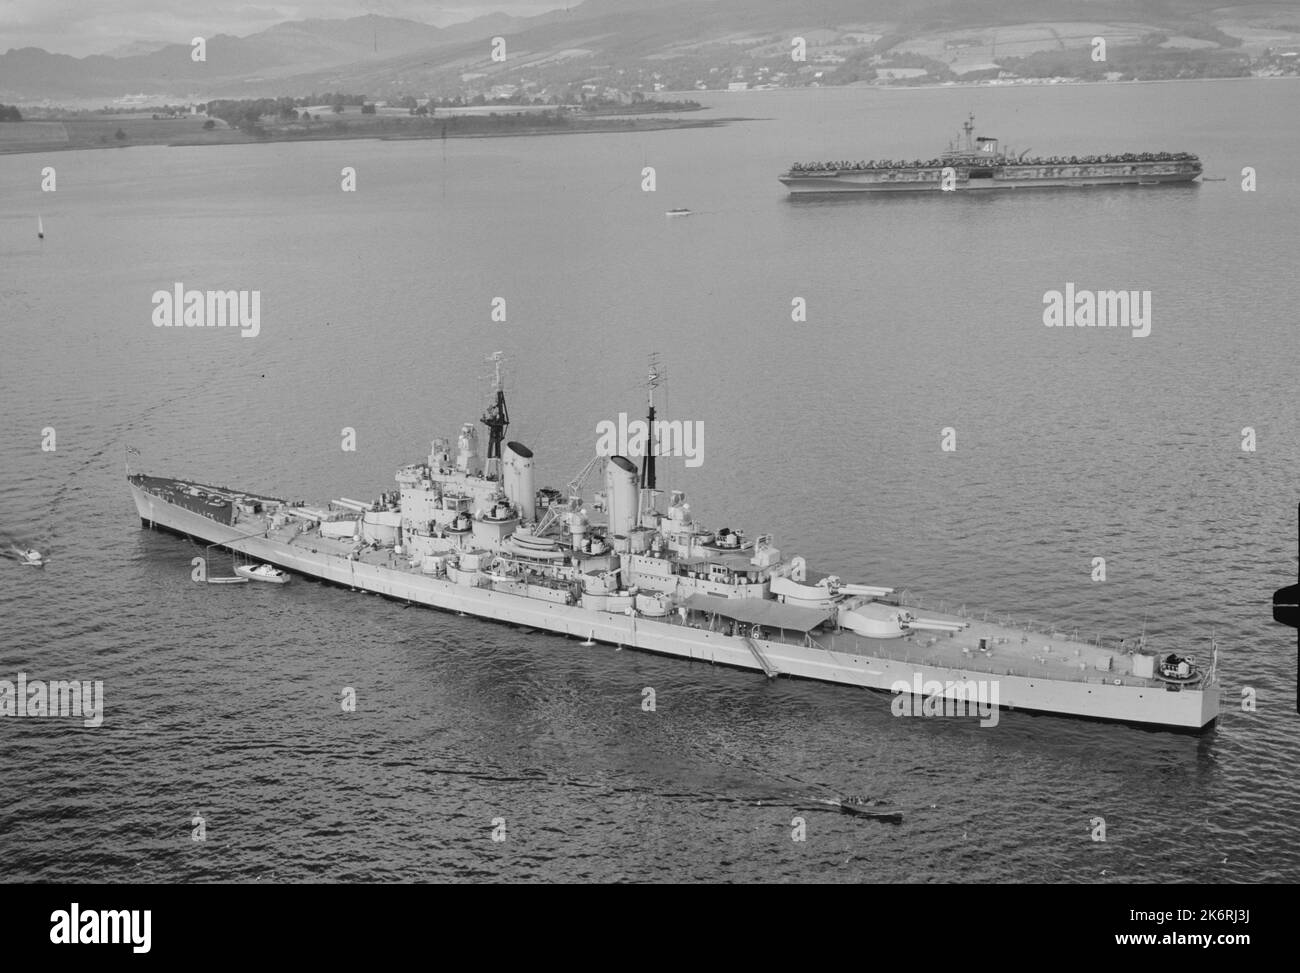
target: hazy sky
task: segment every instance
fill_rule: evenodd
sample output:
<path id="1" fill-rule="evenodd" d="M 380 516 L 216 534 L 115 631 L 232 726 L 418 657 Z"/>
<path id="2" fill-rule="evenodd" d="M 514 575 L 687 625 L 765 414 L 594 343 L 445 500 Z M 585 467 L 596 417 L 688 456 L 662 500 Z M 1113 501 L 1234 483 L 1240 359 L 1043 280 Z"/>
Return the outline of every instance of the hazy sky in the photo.
<path id="1" fill-rule="evenodd" d="M 164 41 L 188 44 L 193 36 L 212 36 L 219 33 L 242 35 L 254 33 L 282 21 L 310 18 L 343 18 L 372 13 L 401 17 L 441 26 L 497 11 L 524 17 L 560 7 L 575 6 L 579 0 L 377 0 L 301 0 L 297 2 L 261 2 L 242 0 L 108 0 L 107 4 L 79 0 L 0 0 L 0 51 L 31 46 L 74 56 L 105 53 L 136 41 Z"/>

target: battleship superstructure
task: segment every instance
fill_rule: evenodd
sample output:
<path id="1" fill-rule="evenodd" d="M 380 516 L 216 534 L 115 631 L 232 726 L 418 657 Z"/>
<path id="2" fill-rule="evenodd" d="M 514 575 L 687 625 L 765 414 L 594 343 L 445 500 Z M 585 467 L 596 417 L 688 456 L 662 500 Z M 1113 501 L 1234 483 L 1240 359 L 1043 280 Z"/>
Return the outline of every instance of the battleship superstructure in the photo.
<path id="1" fill-rule="evenodd" d="M 974 115 L 963 124 L 963 138 L 952 142 L 937 159 L 904 161 L 880 160 L 797 163 L 777 178 L 793 193 L 883 192 L 938 190 L 961 191 L 1048 187 L 1078 187 L 1112 185 L 1148 185 L 1193 181 L 1203 172 L 1198 156 L 1184 152 L 1153 152 L 1061 157 L 1027 157 L 1028 150 L 1017 155 L 999 148 L 998 139 L 974 135 Z"/>
<path id="2" fill-rule="evenodd" d="M 434 438 L 428 457 L 396 471 L 396 488 L 370 503 L 344 498 L 316 506 L 127 470 L 130 487 L 142 524 L 169 529 L 291 571 L 393 598 L 583 639 L 781 675 L 892 691 L 944 702 L 973 701 L 977 684 L 995 684 L 994 706 L 1197 731 L 1214 724 L 1220 701 L 1215 668 L 1172 653 L 1158 659 L 1137 639 L 1109 645 L 979 618 L 967 612 L 923 611 L 910 606 L 889 587 L 855 583 L 812 570 L 800 556 L 785 556 L 767 533 L 749 540 L 739 531 L 703 527 L 680 489 L 664 494 L 657 486 L 654 391 L 658 379 L 652 365 L 647 428 L 650 438 L 639 468 L 627 455 L 594 456 L 570 482 L 568 495 L 534 486 L 534 452 L 506 436 L 509 419 L 498 359 L 493 398 L 482 420 L 489 434 L 483 451 L 474 422 L 463 424 L 454 443 Z M 592 521 L 583 493 L 593 476 L 599 482 L 591 504 L 605 521 Z"/>

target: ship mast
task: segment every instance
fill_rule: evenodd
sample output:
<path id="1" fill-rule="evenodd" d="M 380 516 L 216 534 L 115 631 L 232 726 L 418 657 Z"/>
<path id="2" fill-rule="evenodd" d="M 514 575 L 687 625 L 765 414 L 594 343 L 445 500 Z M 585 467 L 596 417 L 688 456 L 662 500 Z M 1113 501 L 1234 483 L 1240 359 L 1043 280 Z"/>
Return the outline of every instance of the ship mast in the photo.
<path id="1" fill-rule="evenodd" d="M 509 422 L 501 370 L 503 355 L 498 351 L 487 359 L 495 365 L 494 372 L 493 388 L 495 395 L 494 401 L 489 406 L 481 420 L 489 428 L 489 436 L 485 476 L 489 479 L 501 479 L 501 448 Z"/>
<path id="2" fill-rule="evenodd" d="M 658 440 L 656 432 L 656 413 L 654 396 L 661 379 L 661 371 L 657 353 L 651 353 L 647 384 L 647 441 L 643 457 L 640 478 L 641 495 L 639 505 L 641 509 L 638 513 L 654 509 L 656 497 L 658 493 L 656 475 L 656 459 L 658 452 Z"/>

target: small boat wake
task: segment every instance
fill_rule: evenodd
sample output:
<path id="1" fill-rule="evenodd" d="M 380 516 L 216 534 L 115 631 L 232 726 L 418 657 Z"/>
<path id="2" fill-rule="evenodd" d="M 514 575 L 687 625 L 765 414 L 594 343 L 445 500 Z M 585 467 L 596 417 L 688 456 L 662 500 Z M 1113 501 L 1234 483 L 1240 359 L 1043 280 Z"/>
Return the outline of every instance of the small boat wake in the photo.
<path id="1" fill-rule="evenodd" d="M 39 568 L 44 567 L 46 560 L 44 555 L 39 551 L 33 548 L 24 548 L 17 545 L 12 545 L 8 554 L 22 565 Z"/>
<path id="2" fill-rule="evenodd" d="M 751 798 L 713 798 L 760 807 L 788 807 L 803 811 L 835 813 L 884 823 L 902 824 L 904 812 L 884 798 L 871 798 L 847 795 L 832 785 L 806 780 L 794 775 L 763 766 L 736 748 L 720 748 L 714 741 L 710 746 L 709 759 L 716 761 L 721 757 L 729 758 L 731 763 L 755 777 L 765 778 L 777 786 L 775 792 L 766 796 Z"/>
<path id="3" fill-rule="evenodd" d="M 825 799 L 812 797 L 777 800 L 762 799 L 756 802 L 756 806 L 788 806 L 803 810 L 835 812 L 845 815 L 894 824 L 901 824 L 903 820 L 903 811 L 895 809 L 890 809 L 886 801 L 855 796 L 848 796 L 841 798 Z"/>
<path id="4" fill-rule="evenodd" d="M 821 811 L 897 825 L 903 822 L 904 812 L 886 800 L 860 797 L 825 798 L 808 795 L 807 791 L 751 796 L 695 791 L 667 791 L 640 785 L 615 785 L 570 777 L 557 779 L 540 772 L 521 775 L 501 769 L 490 770 L 440 767 L 424 768 L 425 772 L 437 776 L 459 776 L 495 784 L 512 783 L 528 783 L 532 785 L 602 791 L 610 796 L 630 795 L 641 800 L 653 798 L 668 801 L 684 801 L 693 804 L 712 803 L 743 807 L 788 807 L 803 811 Z M 808 785 L 816 790 L 821 785 Z"/>
<path id="5" fill-rule="evenodd" d="M 759 808 L 793 808 L 799 810 L 823 810 L 828 813 L 845 814 L 850 817 L 864 818 L 868 821 L 878 821 L 892 825 L 902 825 L 902 812 L 887 801 L 872 797 L 816 797 L 792 793 L 792 795 L 763 797 L 753 801 L 745 801 L 746 805 L 752 803 Z"/>
<path id="6" fill-rule="evenodd" d="M 776 794 L 758 797 L 748 797 L 701 793 L 662 792 L 655 795 L 661 798 L 672 800 L 689 800 L 699 802 L 709 802 L 756 807 L 787 807 L 802 811 L 822 811 L 893 824 L 902 824 L 905 812 L 882 799 L 850 796 L 832 798 L 812 796 L 805 793 Z M 645 788 L 615 788 L 618 790 L 654 793 Z"/>

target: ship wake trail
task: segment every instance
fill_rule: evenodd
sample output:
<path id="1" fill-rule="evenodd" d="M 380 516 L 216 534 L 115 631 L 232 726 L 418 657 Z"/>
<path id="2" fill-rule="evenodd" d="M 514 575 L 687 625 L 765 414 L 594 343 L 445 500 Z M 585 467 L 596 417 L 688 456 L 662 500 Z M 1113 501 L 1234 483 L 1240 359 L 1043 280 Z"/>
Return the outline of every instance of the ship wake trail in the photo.
<path id="1" fill-rule="evenodd" d="M 501 768 L 491 771 L 446 767 L 425 767 L 421 770 L 430 777 L 455 777 L 490 784 L 526 784 L 556 789 L 578 789 L 589 792 L 598 792 L 611 799 L 630 797 L 634 799 L 689 803 L 693 805 L 716 804 L 738 807 L 788 807 L 804 811 L 846 814 L 896 824 L 902 821 L 902 812 L 878 800 L 854 804 L 852 800 L 826 795 L 834 793 L 824 785 L 795 781 L 795 786 L 760 795 L 741 795 L 699 791 L 668 791 L 645 785 L 620 785 L 570 777 L 554 778 L 541 773 L 518 773 Z"/>
<path id="2" fill-rule="evenodd" d="M 746 754 L 715 739 L 692 746 L 706 760 L 717 763 L 720 756 L 728 759 L 721 761 L 727 770 L 741 770 L 744 775 L 775 784 L 773 793 L 754 797 L 739 797 L 716 795 L 660 795 L 666 797 L 696 797 L 700 799 L 757 807 L 789 807 L 807 811 L 847 814 L 898 824 L 902 822 L 902 811 L 888 806 L 889 802 L 881 797 L 861 798 L 826 784 L 805 780 L 795 775 L 762 766 Z"/>
<path id="3" fill-rule="evenodd" d="M 104 442 L 95 448 L 61 480 L 53 493 L 49 507 L 49 519 L 51 523 L 50 538 L 58 536 L 58 515 L 64 503 L 73 492 L 79 489 L 78 475 L 98 465 L 103 457 L 111 451 L 122 447 L 121 435 L 131 433 L 142 423 L 158 412 L 183 399 L 187 399 L 206 391 L 216 379 L 215 376 L 196 388 L 189 388 L 170 397 L 156 401 L 118 426 L 118 436 Z"/>

